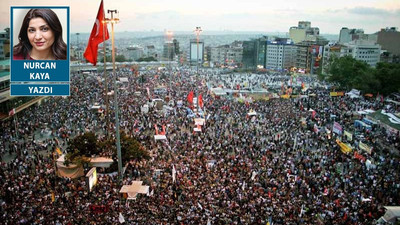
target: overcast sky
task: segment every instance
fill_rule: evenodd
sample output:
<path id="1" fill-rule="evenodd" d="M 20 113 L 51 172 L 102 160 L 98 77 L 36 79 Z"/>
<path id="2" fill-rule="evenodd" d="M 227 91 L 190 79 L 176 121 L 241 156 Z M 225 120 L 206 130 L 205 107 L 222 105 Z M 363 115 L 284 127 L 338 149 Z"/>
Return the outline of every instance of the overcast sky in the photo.
<path id="1" fill-rule="evenodd" d="M 290 26 L 297 26 L 298 21 L 310 21 L 312 26 L 320 28 L 321 33 L 328 34 L 338 34 L 341 27 L 358 28 L 364 29 L 365 33 L 373 33 L 385 27 L 400 27 L 400 0 L 286 0 L 282 1 L 256 0 L 162 0 L 104 0 L 105 9 L 116 9 L 120 11 L 119 17 L 121 22 L 115 26 L 115 31 L 147 31 L 151 30 L 160 31 L 166 30 L 179 31 L 193 31 L 196 26 L 201 26 L 204 31 L 220 31 L 224 30 L 239 31 L 288 32 Z M 71 32 L 90 32 L 99 8 L 100 0 L 0 0 L 0 30 L 10 26 L 10 6 L 70 6 L 71 14 Z"/>

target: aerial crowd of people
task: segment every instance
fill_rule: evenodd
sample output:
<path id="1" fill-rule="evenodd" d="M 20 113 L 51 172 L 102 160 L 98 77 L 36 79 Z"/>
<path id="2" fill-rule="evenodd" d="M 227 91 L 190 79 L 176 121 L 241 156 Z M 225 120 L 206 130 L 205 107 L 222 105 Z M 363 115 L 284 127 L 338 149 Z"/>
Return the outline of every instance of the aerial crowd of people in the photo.
<path id="1" fill-rule="evenodd" d="M 119 83 L 118 101 L 119 105 L 121 130 L 141 143 L 150 155 L 150 159 L 134 160 L 128 163 L 121 185 L 116 174 L 100 173 L 94 191 L 88 192 L 85 178 L 70 179 L 57 176 L 53 154 L 56 146 L 66 151 L 69 140 L 90 130 L 104 137 L 107 127 L 104 111 L 90 110 L 95 103 L 104 106 L 102 74 L 95 73 L 85 74 L 77 73 L 72 76 L 71 97 L 51 97 L 17 114 L 18 118 L 1 121 L 0 211 L 2 224 L 121 224 L 177 224 L 375 224 L 385 212 L 384 206 L 400 205 L 400 188 L 399 133 L 377 123 L 370 129 L 355 127 L 354 120 L 364 120 L 366 115 L 357 113 L 366 109 L 376 111 L 387 108 L 390 112 L 396 113 L 400 110 L 379 98 L 331 96 L 331 85 L 319 82 L 316 78 L 304 75 L 293 78 L 282 73 L 246 74 L 233 73 L 224 74 L 216 70 L 200 70 L 199 75 L 192 68 L 178 67 L 164 70 L 152 69 L 140 71 L 140 76 L 134 76 L 128 67 L 117 70 L 117 77 L 127 77 L 128 81 Z M 125 200 L 119 192 L 122 184 L 129 184 L 134 180 L 140 180 L 150 187 L 148 195 L 137 195 L 136 200 Z M 154 125 L 166 127 L 166 140 L 154 140 Z M 190 91 L 202 96 L 204 104 L 191 104 L 186 100 Z M 161 98 L 165 107 L 150 106 L 148 111 L 142 107 L 154 98 Z M 352 146 L 352 153 L 343 153 L 337 141 L 338 138 Z M 195 131 L 194 118 L 203 117 L 206 121 L 199 131 Z M 237 91 L 217 95 L 210 90 L 218 87 Z M 292 95 L 297 97 L 276 98 L 267 93 L 285 94 L 289 88 Z M 370 153 L 359 148 L 360 141 L 372 148 Z M 333 132 L 334 122 L 341 125 L 341 134 Z M 257 100 L 253 91 L 268 90 Z M 161 85 L 168 91 L 157 93 L 153 91 Z M 110 118 L 114 118 L 114 106 L 110 103 Z M 343 136 L 344 130 L 351 134 L 351 138 Z"/>

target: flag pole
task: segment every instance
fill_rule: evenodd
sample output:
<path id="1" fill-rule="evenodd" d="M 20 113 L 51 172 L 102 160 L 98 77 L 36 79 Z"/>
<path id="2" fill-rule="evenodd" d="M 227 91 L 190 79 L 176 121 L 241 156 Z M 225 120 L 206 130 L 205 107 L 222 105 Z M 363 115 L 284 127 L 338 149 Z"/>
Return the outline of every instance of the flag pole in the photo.
<path id="1" fill-rule="evenodd" d="M 109 114 L 109 108 L 108 89 L 108 83 L 106 67 L 106 47 L 105 36 L 105 32 L 106 26 L 107 26 L 105 21 L 102 21 L 103 27 L 103 45 L 104 63 L 104 84 L 105 90 L 104 88 L 105 95 L 105 99 L 106 109 L 105 113 L 106 121 L 106 135 L 109 136 L 110 123 Z M 105 11 L 103 6 L 103 15 L 105 15 Z"/>
<path id="2" fill-rule="evenodd" d="M 122 159 L 121 154 L 120 135 L 119 114 L 118 99 L 117 94 L 118 96 L 118 90 L 116 81 L 115 64 L 115 51 L 114 24 L 120 21 L 118 18 L 114 18 L 114 13 L 115 13 L 119 12 L 116 10 L 107 10 L 107 13 L 111 13 L 111 19 L 106 19 L 106 21 L 111 23 L 112 31 L 112 52 L 113 72 L 114 96 L 115 119 L 116 135 L 116 143 L 118 159 L 118 169 L 119 179 L 121 183 L 123 178 L 122 169 Z"/>

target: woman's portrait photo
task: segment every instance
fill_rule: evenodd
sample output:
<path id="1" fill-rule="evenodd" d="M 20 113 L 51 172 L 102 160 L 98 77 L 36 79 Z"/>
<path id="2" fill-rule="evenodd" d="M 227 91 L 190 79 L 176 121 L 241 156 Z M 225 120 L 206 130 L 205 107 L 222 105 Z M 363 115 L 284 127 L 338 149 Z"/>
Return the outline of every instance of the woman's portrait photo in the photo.
<path id="1" fill-rule="evenodd" d="M 66 39 L 66 28 L 67 18 L 63 14 L 64 9 L 36 8 L 30 9 L 14 9 L 14 34 L 13 60 L 67 60 L 67 45 L 65 41 Z M 61 14 L 60 19 L 57 13 Z"/>

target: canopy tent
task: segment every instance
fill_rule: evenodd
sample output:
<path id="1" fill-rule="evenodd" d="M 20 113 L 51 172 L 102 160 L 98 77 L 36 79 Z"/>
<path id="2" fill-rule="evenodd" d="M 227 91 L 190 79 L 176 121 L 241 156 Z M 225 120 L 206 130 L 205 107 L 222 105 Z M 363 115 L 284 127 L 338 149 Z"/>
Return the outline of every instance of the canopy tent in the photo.
<path id="1" fill-rule="evenodd" d="M 143 185 L 142 186 L 143 181 L 133 181 L 131 185 L 123 185 L 121 189 L 120 188 L 120 193 L 124 194 L 127 198 L 128 199 L 132 199 L 132 200 L 136 199 L 137 195 L 140 194 L 148 194 L 149 192 L 149 186 Z"/>
<path id="2" fill-rule="evenodd" d="M 96 167 L 107 168 L 113 163 L 113 159 L 105 157 L 93 157 L 95 158 L 91 158 L 90 162 L 92 165 L 92 166 Z"/>
<path id="3" fill-rule="evenodd" d="M 84 171 L 83 166 L 79 166 L 74 164 L 69 164 L 68 166 L 64 165 L 65 160 L 65 156 L 63 153 L 56 161 L 57 171 L 57 175 L 61 177 L 74 178 L 78 178 L 84 176 Z"/>

